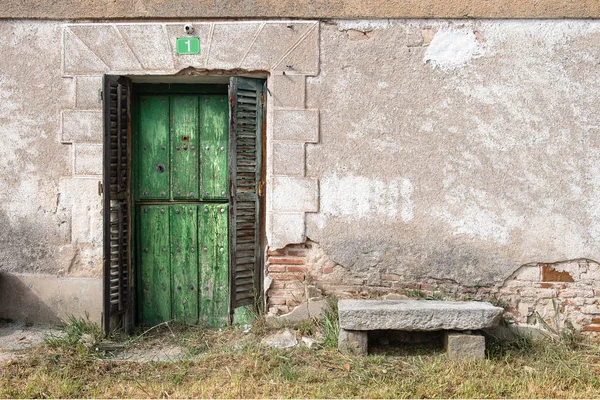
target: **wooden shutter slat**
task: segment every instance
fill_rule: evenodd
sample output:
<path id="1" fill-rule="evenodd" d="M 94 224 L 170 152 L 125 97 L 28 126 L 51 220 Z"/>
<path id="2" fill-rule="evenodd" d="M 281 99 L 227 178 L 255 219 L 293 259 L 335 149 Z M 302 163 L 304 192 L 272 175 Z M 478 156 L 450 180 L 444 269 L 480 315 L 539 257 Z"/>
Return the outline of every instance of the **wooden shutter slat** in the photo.
<path id="1" fill-rule="evenodd" d="M 108 332 L 116 327 L 129 329 L 130 287 L 129 275 L 130 235 L 130 155 L 131 85 L 129 78 L 108 75 L 104 77 L 103 87 L 104 99 L 103 103 L 104 121 L 104 165 L 103 169 L 104 211 L 104 279 L 103 324 L 104 331 Z"/>
<path id="2" fill-rule="evenodd" d="M 231 311 L 238 307 L 255 304 L 257 295 L 260 291 L 262 254 L 260 242 L 261 234 L 261 200 L 259 196 L 258 187 L 262 177 L 262 143 L 264 112 L 263 102 L 265 87 L 264 80 L 234 77 L 230 81 L 230 101 L 231 109 L 230 172 L 231 197 L 230 234 Z"/>

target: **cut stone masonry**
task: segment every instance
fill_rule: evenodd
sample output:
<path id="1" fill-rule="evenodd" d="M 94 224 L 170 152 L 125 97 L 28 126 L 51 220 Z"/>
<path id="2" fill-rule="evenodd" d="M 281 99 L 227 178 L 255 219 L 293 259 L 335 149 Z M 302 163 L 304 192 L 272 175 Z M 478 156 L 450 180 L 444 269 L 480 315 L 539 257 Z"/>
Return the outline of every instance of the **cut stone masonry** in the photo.
<path id="1" fill-rule="evenodd" d="M 201 70 L 203 75 L 210 75 L 212 71 L 218 71 L 220 75 L 260 71 L 268 75 L 269 97 L 267 103 L 267 228 L 269 245 L 273 248 L 281 248 L 288 244 L 306 242 L 305 213 L 318 211 L 318 180 L 306 176 L 305 144 L 319 141 L 319 109 L 306 109 L 306 77 L 319 74 L 319 23 L 314 21 L 259 21 L 255 22 L 193 22 L 195 33 L 201 39 L 201 53 L 197 55 L 175 55 L 174 45 L 176 38 L 182 36 L 182 23 L 96 23 L 66 24 L 63 28 L 63 77 L 75 81 L 75 94 L 72 107 L 62 111 L 61 142 L 73 147 L 72 155 L 73 175 L 69 179 L 101 180 L 102 166 L 102 115 L 100 97 L 102 74 L 124 74 L 132 76 L 165 75 L 176 75 L 180 72 Z M 95 187 L 88 192 L 60 192 L 64 199 L 78 198 L 80 203 L 95 210 L 100 199 Z M 79 236 L 76 229 L 73 236 L 74 243 L 90 241 L 87 234 Z M 96 213 L 89 222 L 95 227 L 101 224 L 101 215 Z M 63 185 L 64 190 L 81 185 Z"/>

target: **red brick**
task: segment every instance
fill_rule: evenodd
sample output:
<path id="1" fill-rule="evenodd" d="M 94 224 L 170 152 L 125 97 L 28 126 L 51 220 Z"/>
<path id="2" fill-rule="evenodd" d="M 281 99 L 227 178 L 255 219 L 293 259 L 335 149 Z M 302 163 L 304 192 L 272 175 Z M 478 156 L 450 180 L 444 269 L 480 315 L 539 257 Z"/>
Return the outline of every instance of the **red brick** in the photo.
<path id="1" fill-rule="evenodd" d="M 547 282 L 574 282 L 573 277 L 566 271 L 558 271 L 549 265 L 542 265 L 542 281 Z"/>
<path id="2" fill-rule="evenodd" d="M 540 287 L 543 288 L 552 288 L 553 286 L 553 284 L 551 283 L 540 283 Z"/>
<path id="3" fill-rule="evenodd" d="M 285 272 L 286 270 L 286 266 L 282 265 L 269 265 L 268 267 L 268 271 L 271 272 Z"/>
<path id="4" fill-rule="evenodd" d="M 291 249 L 287 251 L 287 255 L 297 257 L 306 257 L 307 251 L 305 250 L 295 250 Z"/>
<path id="5" fill-rule="evenodd" d="M 302 266 L 299 266 L 289 265 L 287 266 L 286 267 L 288 272 L 298 272 L 305 273 L 306 271 L 306 267 Z"/>
<path id="6" fill-rule="evenodd" d="M 306 249 L 307 247 L 308 246 L 304 243 L 301 243 L 297 244 L 291 244 L 285 247 L 288 249 Z"/>
<path id="7" fill-rule="evenodd" d="M 325 274 L 329 274 L 334 272 L 334 268 L 332 267 L 324 267 L 322 271 Z"/>
<path id="8" fill-rule="evenodd" d="M 304 265 L 306 261 L 302 258 L 279 257 L 276 257 L 270 256 L 272 257 L 268 257 L 267 262 L 270 264 L 283 264 L 300 265 Z"/>
<path id="9" fill-rule="evenodd" d="M 600 332 L 600 324 L 591 324 L 593 325 L 588 325 L 583 327 L 583 331 L 598 332 Z"/>
<path id="10" fill-rule="evenodd" d="M 306 276 L 302 273 L 269 273 L 269 278 L 276 280 L 298 281 L 303 281 L 305 277 Z"/>
<path id="11" fill-rule="evenodd" d="M 283 248 L 282 250 L 268 250 L 267 253 L 270 256 L 286 256 L 286 252 Z"/>

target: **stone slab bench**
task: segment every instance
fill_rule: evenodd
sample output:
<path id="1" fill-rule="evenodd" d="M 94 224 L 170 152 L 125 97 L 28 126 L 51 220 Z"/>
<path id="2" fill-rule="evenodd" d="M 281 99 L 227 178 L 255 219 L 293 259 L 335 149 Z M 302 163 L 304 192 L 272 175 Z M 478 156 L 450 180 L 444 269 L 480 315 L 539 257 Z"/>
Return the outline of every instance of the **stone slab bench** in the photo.
<path id="1" fill-rule="evenodd" d="M 367 354 L 368 348 L 368 331 L 379 330 L 421 331 L 444 331 L 444 342 L 446 350 L 452 358 L 484 358 L 485 346 L 485 338 L 480 335 L 475 335 L 468 332 L 498 326 L 504 310 L 489 303 L 471 301 L 467 302 L 451 301 L 419 300 L 340 300 L 338 304 L 340 331 L 338 345 L 340 350 L 357 354 Z"/>

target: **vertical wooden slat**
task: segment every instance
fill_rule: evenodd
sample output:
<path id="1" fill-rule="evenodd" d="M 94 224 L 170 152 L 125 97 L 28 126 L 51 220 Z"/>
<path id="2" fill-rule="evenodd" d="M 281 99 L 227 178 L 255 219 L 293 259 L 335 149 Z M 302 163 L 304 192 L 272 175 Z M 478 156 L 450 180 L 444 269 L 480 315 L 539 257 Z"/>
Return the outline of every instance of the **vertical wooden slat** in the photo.
<path id="1" fill-rule="evenodd" d="M 232 140 L 230 142 L 230 187 L 231 197 L 230 226 L 230 243 L 231 303 L 230 314 L 237 307 L 255 304 L 257 295 L 260 291 L 262 257 L 261 238 L 261 208 L 260 189 L 262 173 L 262 144 L 264 101 L 264 81 L 259 79 L 241 78 L 230 79 L 230 127 Z"/>
<path id="2" fill-rule="evenodd" d="M 170 180 L 169 135 L 169 96 L 142 96 L 139 105 L 140 122 L 138 148 L 139 159 L 138 174 L 138 193 L 139 199 L 145 199 L 168 200 L 170 196 Z"/>
<path id="3" fill-rule="evenodd" d="M 198 191 L 198 153 L 198 96 L 171 96 L 171 153 L 172 157 L 171 174 L 172 199 L 186 199 L 191 200 L 199 198 Z"/>
<path id="4" fill-rule="evenodd" d="M 200 319 L 203 325 L 211 327 L 218 327 L 226 325 L 228 320 L 229 293 L 228 280 L 228 261 L 229 257 L 228 234 L 228 221 L 229 209 L 227 204 L 207 204 L 199 205 L 199 235 L 200 251 L 201 287 L 201 294 Z"/>
<path id="5" fill-rule="evenodd" d="M 198 258 L 199 251 L 198 244 L 198 225 L 197 206 L 190 204 L 177 204 L 169 206 L 170 214 L 171 263 L 172 279 L 172 319 L 189 324 L 197 324 L 199 312 L 199 292 L 198 287 L 199 281 Z"/>
<path id="6" fill-rule="evenodd" d="M 138 268 L 140 277 L 139 278 L 138 295 L 142 300 L 139 318 L 142 323 L 154 325 L 171 319 L 171 276 L 169 207 L 168 203 L 163 205 L 145 205 L 140 207 L 137 214 L 139 221 L 139 263 Z"/>
<path id="7" fill-rule="evenodd" d="M 200 187 L 202 198 L 207 200 L 212 199 L 221 199 L 226 200 L 228 197 L 228 170 L 227 166 L 228 160 L 228 109 L 227 96 L 223 95 L 205 95 L 200 97 L 201 150 L 202 154 L 201 159 L 201 176 Z"/>

